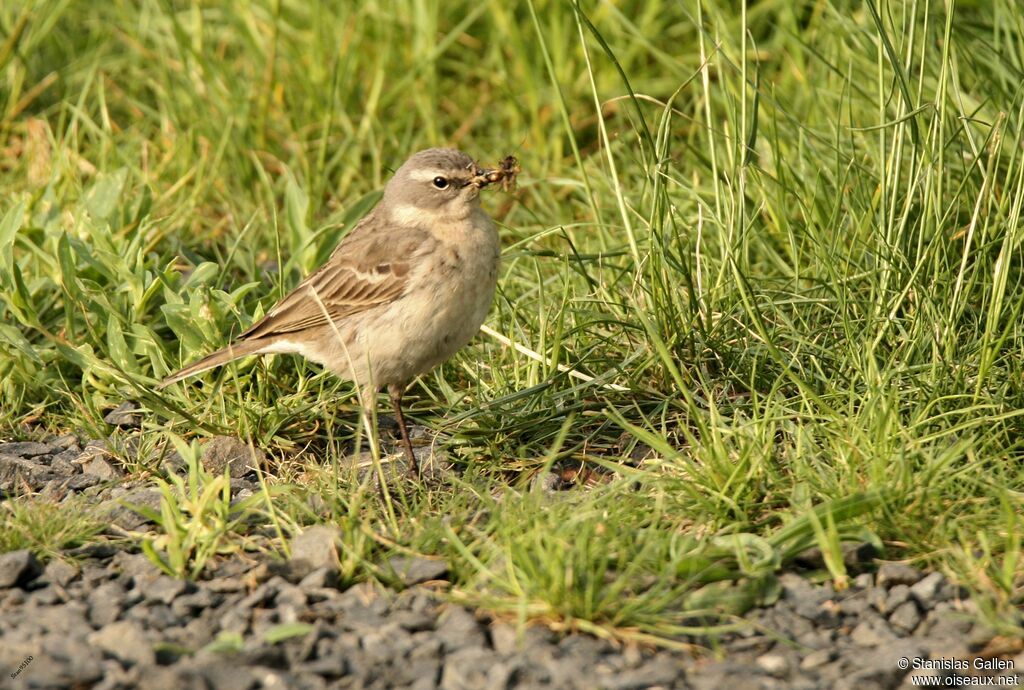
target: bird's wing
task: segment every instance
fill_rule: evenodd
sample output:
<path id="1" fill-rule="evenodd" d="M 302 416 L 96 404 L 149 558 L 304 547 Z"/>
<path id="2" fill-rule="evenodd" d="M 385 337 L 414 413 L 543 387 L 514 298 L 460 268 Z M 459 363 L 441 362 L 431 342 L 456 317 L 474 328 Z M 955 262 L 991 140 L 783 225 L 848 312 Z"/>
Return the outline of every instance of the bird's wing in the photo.
<path id="1" fill-rule="evenodd" d="M 262 339 L 314 328 L 338 321 L 397 299 L 406 290 L 412 265 L 435 240 L 429 232 L 418 228 L 374 228 L 374 223 L 364 223 L 356 227 L 325 263 L 271 309 L 265 317 L 240 335 L 239 340 Z"/>

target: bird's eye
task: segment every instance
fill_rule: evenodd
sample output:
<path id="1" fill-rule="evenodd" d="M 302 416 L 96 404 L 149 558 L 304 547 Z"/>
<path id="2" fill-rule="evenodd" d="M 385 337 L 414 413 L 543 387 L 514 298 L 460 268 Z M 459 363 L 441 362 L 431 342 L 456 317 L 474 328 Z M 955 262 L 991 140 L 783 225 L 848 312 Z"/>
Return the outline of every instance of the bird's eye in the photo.
<path id="1" fill-rule="evenodd" d="M 449 185 L 449 181 L 445 177 L 440 176 L 433 178 L 432 183 L 434 187 L 441 190 L 446 189 Z"/>

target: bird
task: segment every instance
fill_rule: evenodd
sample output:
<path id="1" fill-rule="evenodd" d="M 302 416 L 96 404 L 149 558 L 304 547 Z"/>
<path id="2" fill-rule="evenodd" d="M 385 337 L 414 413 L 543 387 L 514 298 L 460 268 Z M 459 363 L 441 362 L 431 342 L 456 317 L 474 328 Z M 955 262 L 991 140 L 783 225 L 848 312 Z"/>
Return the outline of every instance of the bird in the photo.
<path id="1" fill-rule="evenodd" d="M 480 205 L 479 192 L 490 183 L 512 181 L 519 168 L 504 163 L 498 168 L 481 168 L 468 154 L 453 148 L 431 148 L 415 153 L 393 173 L 378 204 L 346 235 L 325 262 L 271 308 L 265 316 L 220 349 L 167 376 L 157 387 L 162 388 L 245 356 L 297 353 L 361 388 L 364 409 L 372 411 L 379 388 L 388 389 L 410 474 L 420 475 L 402 409 L 403 394 L 413 379 L 448 359 L 471 340 L 489 313 L 497 284 L 501 247 L 496 225 Z"/>

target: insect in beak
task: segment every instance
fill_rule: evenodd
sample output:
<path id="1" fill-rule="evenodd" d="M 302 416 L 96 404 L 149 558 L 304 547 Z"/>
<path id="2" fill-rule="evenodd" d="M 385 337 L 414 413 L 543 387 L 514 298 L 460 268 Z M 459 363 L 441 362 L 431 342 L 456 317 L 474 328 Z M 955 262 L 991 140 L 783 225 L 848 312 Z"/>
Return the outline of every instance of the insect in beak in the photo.
<path id="1" fill-rule="evenodd" d="M 474 176 L 470 182 L 481 188 L 494 183 L 501 183 L 504 191 L 507 191 L 514 187 L 516 177 L 520 171 L 517 159 L 513 156 L 509 155 L 502 159 L 499 163 L 499 167 L 495 169 L 483 169 L 477 168 Z"/>

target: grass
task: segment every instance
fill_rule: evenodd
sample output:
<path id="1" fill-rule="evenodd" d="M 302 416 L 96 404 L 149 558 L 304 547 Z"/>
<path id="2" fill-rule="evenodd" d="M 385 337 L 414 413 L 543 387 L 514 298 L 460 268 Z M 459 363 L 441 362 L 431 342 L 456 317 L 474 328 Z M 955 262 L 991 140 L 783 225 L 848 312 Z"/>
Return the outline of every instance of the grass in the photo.
<path id="1" fill-rule="evenodd" d="M 0 553 L 29 548 L 45 560 L 60 556 L 63 550 L 73 548 L 89 542 L 102 532 L 104 524 L 100 516 L 83 501 L 73 500 L 65 504 L 37 497 L 4 500 L 0 517 Z"/>
<path id="2" fill-rule="evenodd" d="M 884 541 L 889 556 L 946 572 L 978 595 L 992 620 L 1019 634 L 1013 613 L 1024 601 L 1019 526 L 1024 490 L 1024 353 L 1021 208 L 1024 203 L 1024 22 L 1014 2 L 758 2 L 739 10 L 728 1 L 307 3 L 281 0 L 240 3 L 17 1 L 0 6 L 0 427 L 5 435 L 79 428 L 104 436 L 103 411 L 129 397 L 144 405 L 147 436 L 231 433 L 250 439 L 280 461 L 266 480 L 278 493 L 261 510 L 262 528 L 280 535 L 321 520 L 342 527 L 342 570 L 352 580 L 380 575 L 379 558 L 390 552 L 437 554 L 450 560 L 458 596 L 519 619 L 667 642 L 696 625 L 726 624 L 751 601 L 770 596 L 771 576 L 801 549 L 817 543 L 826 554 L 827 577 L 845 582 L 839 542 L 868 535 Z M 400 487 L 383 499 L 340 468 L 343 444 L 357 431 L 355 392 L 310 364 L 288 356 L 245 361 L 207 379 L 217 385 L 153 391 L 155 381 L 244 328 L 326 256 L 410 151 L 440 143 L 460 146 L 485 161 L 515 152 L 525 169 L 518 192 L 492 194 L 484 203 L 503 227 L 504 265 L 487 335 L 411 387 L 411 416 L 437 433 L 437 448 L 467 467 L 461 482 L 448 488 Z M 585 462 L 614 469 L 618 480 L 547 502 L 524 488 L 536 468 Z"/>

